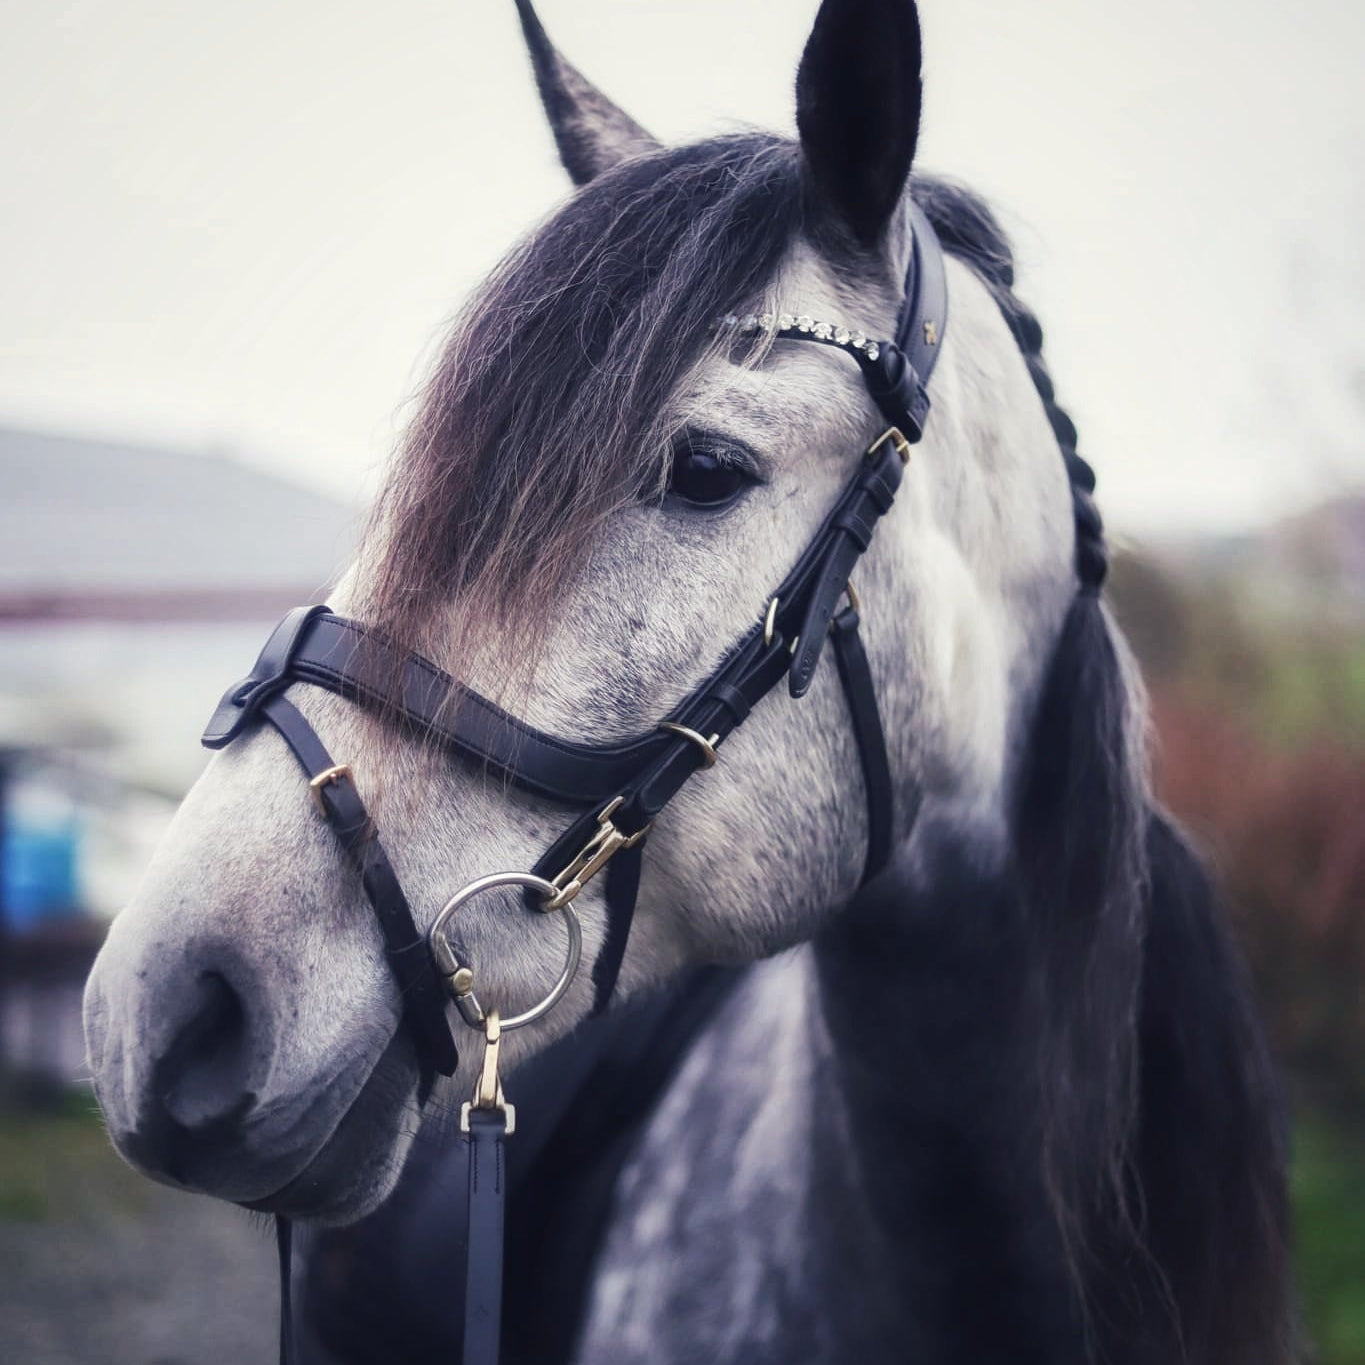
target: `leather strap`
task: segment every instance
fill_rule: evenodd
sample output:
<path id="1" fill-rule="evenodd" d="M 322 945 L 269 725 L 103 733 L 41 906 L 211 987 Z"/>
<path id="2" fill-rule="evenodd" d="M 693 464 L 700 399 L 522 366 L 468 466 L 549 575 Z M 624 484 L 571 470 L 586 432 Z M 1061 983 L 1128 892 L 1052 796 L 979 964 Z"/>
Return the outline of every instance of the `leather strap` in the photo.
<path id="1" fill-rule="evenodd" d="M 352 779 L 337 765 L 306 719 L 282 694 L 268 697 L 259 710 L 286 742 L 310 780 L 332 771 L 334 778 L 314 788 L 323 813 L 357 869 L 383 935 L 386 954 L 400 990 L 404 1020 L 414 1038 L 424 1070 L 451 1076 L 458 1064 L 458 1054 L 445 1009 L 445 996 L 431 963 L 424 935 L 418 930 L 399 881 Z M 430 1084 L 429 1074 L 423 1080 L 424 1091 Z"/>
<path id="2" fill-rule="evenodd" d="M 600 1014 L 605 1010 L 614 992 L 624 958 L 639 892 L 645 844 L 626 848 L 618 853 L 606 869 L 606 933 L 603 946 L 593 963 L 591 976 L 594 987 L 593 1014 Z"/>
<path id="3" fill-rule="evenodd" d="M 868 548 L 878 520 L 891 508 L 902 478 L 904 463 L 892 440 L 887 440 L 872 461 L 866 462 L 852 491 L 831 520 L 818 572 L 803 615 L 789 679 L 790 694 L 798 699 L 809 689 L 837 604 L 846 591 L 853 570 L 864 551 Z"/>
<path id="4" fill-rule="evenodd" d="M 292 1221 L 285 1217 L 276 1216 L 275 1226 L 279 1274 L 279 1365 L 296 1365 L 296 1347 L 293 1318 L 292 1295 Z"/>
<path id="5" fill-rule="evenodd" d="M 945 256 L 936 232 L 925 213 L 912 198 L 907 197 L 907 212 L 912 237 L 911 260 L 907 274 L 905 294 L 897 324 L 895 342 L 925 390 L 938 360 L 947 326 L 948 302 Z"/>
<path id="6" fill-rule="evenodd" d="M 862 883 L 866 883 L 885 867 L 892 851 L 893 819 L 895 796 L 884 734 L 869 664 L 860 636 L 858 611 L 850 605 L 838 614 L 830 626 L 836 661 L 847 702 L 863 775 L 867 804 L 868 835 Z"/>
<path id="7" fill-rule="evenodd" d="M 201 740 L 209 749 L 223 748 L 254 722 L 266 702 L 297 680 L 396 715 L 454 751 L 488 765 L 520 788 L 574 806 L 601 804 L 619 794 L 643 769 L 672 753 L 691 772 L 694 747 L 686 740 L 659 730 L 609 745 L 591 745 L 563 739 L 526 725 L 422 657 L 399 651 L 359 624 L 334 615 L 324 605 L 292 610 L 274 631 L 248 677 L 226 691 Z M 888 509 L 901 477 L 901 460 L 888 442 L 870 459 L 861 460 L 828 518 L 778 590 L 777 630 L 789 641 L 805 632 L 806 648 L 798 661 L 801 696 L 808 686 L 823 643 L 824 628 L 805 630 L 805 619 L 823 614 L 826 625 L 878 518 Z M 728 735 L 788 670 L 788 655 L 766 657 L 760 624 L 748 631 L 725 665 L 685 701 L 672 719 L 704 734 Z"/>
<path id="8" fill-rule="evenodd" d="M 504 1147 L 506 1120 L 503 1110 L 471 1108 L 468 1112 L 469 1130 L 462 1138 L 461 1153 L 468 1172 L 468 1232 L 466 1254 L 463 1365 L 498 1365 L 501 1311 L 506 1169 Z"/>

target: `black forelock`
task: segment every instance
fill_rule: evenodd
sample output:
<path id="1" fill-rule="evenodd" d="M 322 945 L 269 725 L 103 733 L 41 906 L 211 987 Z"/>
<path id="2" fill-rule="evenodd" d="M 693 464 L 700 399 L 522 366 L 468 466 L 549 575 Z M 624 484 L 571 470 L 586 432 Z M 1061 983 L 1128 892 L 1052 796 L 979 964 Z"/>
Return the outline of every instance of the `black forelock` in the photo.
<path id="1" fill-rule="evenodd" d="M 552 598 L 610 513 L 662 479 L 668 445 L 669 398 L 716 338 L 715 319 L 759 296 L 773 279 L 801 224 L 799 157 L 792 141 L 745 133 L 632 159 L 590 181 L 509 256 L 467 305 L 421 402 L 380 507 L 384 538 L 371 613 L 403 638 L 443 601 L 475 588 L 491 591 L 516 616 L 518 595 Z"/>

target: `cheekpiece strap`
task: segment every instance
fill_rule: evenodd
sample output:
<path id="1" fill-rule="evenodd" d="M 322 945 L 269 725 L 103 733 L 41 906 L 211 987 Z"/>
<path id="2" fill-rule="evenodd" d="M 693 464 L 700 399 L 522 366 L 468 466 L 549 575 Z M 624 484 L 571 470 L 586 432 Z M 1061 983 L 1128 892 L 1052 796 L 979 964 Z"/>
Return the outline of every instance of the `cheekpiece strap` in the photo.
<path id="1" fill-rule="evenodd" d="M 405 1021 L 416 1044 L 423 1069 L 451 1076 L 458 1063 L 458 1054 L 445 1008 L 446 996 L 429 956 L 425 936 L 418 930 L 405 895 L 347 767 L 336 763 L 304 716 L 283 695 L 273 695 L 261 706 L 261 714 L 281 735 L 307 775 L 314 800 L 358 870 L 383 936 L 387 958 L 399 989 Z M 422 1088 L 429 1088 L 430 1078 L 426 1076 Z"/>

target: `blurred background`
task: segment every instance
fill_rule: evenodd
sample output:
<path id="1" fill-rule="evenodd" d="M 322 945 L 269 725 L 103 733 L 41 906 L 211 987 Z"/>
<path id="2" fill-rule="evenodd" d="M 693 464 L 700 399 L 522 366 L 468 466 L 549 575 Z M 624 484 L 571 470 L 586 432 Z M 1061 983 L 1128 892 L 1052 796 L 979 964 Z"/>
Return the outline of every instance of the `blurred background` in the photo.
<path id="1" fill-rule="evenodd" d="M 27 1362 L 192 1362 L 270 1357 L 274 1295 L 268 1238 L 237 1211 L 148 1185 L 112 1158 L 83 1086 L 80 985 L 108 924 L 201 763 L 200 722 L 285 607 L 316 598 L 345 561 L 411 393 L 460 296 L 566 191 L 529 77 L 510 0 L 181 5 L 165 0 L 0 1 L 0 175 L 8 192 L 0 233 L 6 277 L 0 323 L 0 1359 Z M 1053 374 L 1100 475 L 1100 500 L 1120 549 L 1110 596 L 1146 668 L 1155 707 L 1158 789 L 1217 863 L 1295 1106 L 1294 1200 L 1301 1290 L 1324 1365 L 1365 1364 L 1365 326 L 1365 102 L 1359 79 L 1365 8 L 1342 0 L 1121 4 L 1114 0 L 921 0 L 927 57 L 922 166 L 961 178 L 992 198 L 1018 245 L 1020 291 L 1044 319 Z M 790 130 L 792 78 L 816 0 L 541 0 L 541 14 L 565 53 L 659 136 L 677 140 L 749 124 Z"/>

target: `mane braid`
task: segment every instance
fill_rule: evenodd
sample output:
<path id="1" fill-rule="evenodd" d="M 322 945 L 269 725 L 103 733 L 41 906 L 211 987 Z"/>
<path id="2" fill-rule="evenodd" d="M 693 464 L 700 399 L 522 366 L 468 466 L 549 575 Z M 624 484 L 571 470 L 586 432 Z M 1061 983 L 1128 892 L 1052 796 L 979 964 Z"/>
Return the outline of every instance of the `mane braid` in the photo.
<path id="1" fill-rule="evenodd" d="M 911 192 L 932 223 L 945 250 L 970 266 L 991 292 L 1020 349 L 1064 459 L 1073 496 L 1073 513 L 1077 533 L 1076 568 L 1082 587 L 1097 594 L 1107 573 L 1107 554 L 1103 538 L 1103 523 L 1093 497 L 1097 480 L 1090 464 L 1077 453 L 1078 432 L 1071 418 L 1056 401 L 1054 386 L 1042 356 L 1043 331 L 1036 317 L 1013 293 L 1014 265 L 1009 241 L 987 204 L 970 190 L 939 177 L 915 176 Z"/>

